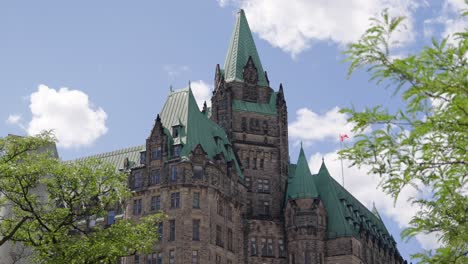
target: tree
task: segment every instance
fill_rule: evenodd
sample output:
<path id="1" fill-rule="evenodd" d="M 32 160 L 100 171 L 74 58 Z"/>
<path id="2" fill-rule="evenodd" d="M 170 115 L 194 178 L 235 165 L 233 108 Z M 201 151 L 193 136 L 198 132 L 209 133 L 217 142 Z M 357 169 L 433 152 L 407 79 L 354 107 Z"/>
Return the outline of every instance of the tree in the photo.
<path id="1" fill-rule="evenodd" d="M 352 161 L 353 166 L 370 166 L 371 172 L 381 175 L 380 187 L 396 200 L 401 190 L 407 186 L 413 186 L 419 190 L 418 197 L 412 197 L 412 201 L 419 209 L 410 222 L 410 226 L 401 233 L 403 237 L 410 238 L 420 233 L 437 233 L 439 237 L 440 247 L 434 251 L 429 251 L 411 256 L 421 260 L 422 263 L 468 263 L 468 200 L 467 196 L 468 154 L 468 66 L 467 62 L 468 34 L 467 30 L 455 34 L 456 40 L 453 44 L 446 38 L 439 41 L 433 38 L 431 46 L 425 47 L 417 54 L 393 60 L 390 54 L 391 37 L 401 26 L 404 17 L 391 17 L 384 11 L 381 19 L 372 19 L 372 25 L 357 42 L 350 44 L 346 52 L 346 60 L 350 62 L 349 76 L 357 69 L 366 69 L 371 75 L 371 80 L 395 89 L 395 94 L 401 95 L 403 107 L 395 111 L 387 110 L 380 106 L 369 107 L 362 111 L 350 108 L 341 111 L 350 115 L 348 121 L 355 123 L 354 131 L 360 134 L 352 146 L 340 152 L 343 157 Z"/>
<path id="2" fill-rule="evenodd" d="M 3 211 L 0 221 L 0 229 L 1 235 L 0 246 L 4 246 L 7 242 L 21 243 L 32 248 L 35 260 L 40 263 L 114 263 L 120 257 L 151 251 L 158 238 L 157 222 L 164 216 L 157 214 L 143 218 L 138 223 L 123 218 L 110 226 L 88 225 L 93 218 L 107 215 L 108 210 L 121 206 L 130 193 L 126 186 L 127 176 L 109 164 L 96 160 L 88 160 L 80 162 L 62 162 L 55 158 L 50 148 L 56 140 L 50 133 L 45 132 L 37 136 L 31 137 L 10 136 L 0 139 L 0 191 L 1 195 L 0 206 Z"/>

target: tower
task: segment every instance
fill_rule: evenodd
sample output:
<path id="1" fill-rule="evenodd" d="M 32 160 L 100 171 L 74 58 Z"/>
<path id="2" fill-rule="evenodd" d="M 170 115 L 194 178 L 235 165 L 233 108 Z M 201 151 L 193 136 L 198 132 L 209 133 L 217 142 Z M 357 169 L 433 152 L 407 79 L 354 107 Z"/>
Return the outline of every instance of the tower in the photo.
<path id="1" fill-rule="evenodd" d="M 233 146 L 234 151 L 241 165 L 243 171 L 247 192 L 244 198 L 245 206 L 243 211 L 244 219 L 244 239 L 245 247 L 245 256 L 252 259 L 247 263 L 261 263 L 262 257 L 271 257 L 277 250 L 273 243 L 284 243 L 283 207 L 288 171 L 288 153 L 287 108 L 281 84 L 277 92 L 272 89 L 266 72 L 263 68 L 244 11 L 240 10 L 237 15 L 237 20 L 232 35 L 223 68 L 216 66 L 214 91 L 212 98 L 211 119 L 224 128 Z"/>
<path id="2" fill-rule="evenodd" d="M 252 201 L 252 205 L 247 207 L 247 214 L 255 218 L 275 219 L 281 216 L 281 207 L 284 196 L 288 172 L 288 146 L 287 123 L 287 109 L 282 86 L 276 92 L 270 87 L 267 75 L 263 70 L 244 11 L 240 9 L 227 54 L 223 70 L 217 64 L 215 76 L 215 87 L 212 99 L 212 119 L 225 129 L 243 169 L 246 185 L 248 189 L 248 200 Z M 253 201 L 265 201 L 269 206 L 260 202 L 257 204 Z"/>
<path id="3" fill-rule="evenodd" d="M 325 257 L 325 236 L 327 217 L 324 205 L 320 199 L 318 191 L 313 177 L 310 170 L 303 150 L 301 146 L 299 157 L 296 165 L 291 165 L 285 204 L 285 226 L 287 237 L 288 258 L 290 263 L 301 264 L 324 263 Z"/>

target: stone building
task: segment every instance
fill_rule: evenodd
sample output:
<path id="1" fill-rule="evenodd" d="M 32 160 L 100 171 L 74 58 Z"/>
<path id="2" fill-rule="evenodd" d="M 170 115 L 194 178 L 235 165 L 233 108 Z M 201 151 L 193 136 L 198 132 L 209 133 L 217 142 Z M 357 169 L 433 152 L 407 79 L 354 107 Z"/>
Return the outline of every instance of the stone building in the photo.
<path id="1" fill-rule="evenodd" d="M 123 259 L 122 263 L 146 264 L 163 263 L 208 263 L 219 264 L 248 263 L 257 264 L 270 263 L 279 264 L 368 263 L 389 264 L 406 263 L 399 254 L 395 241 L 385 227 L 377 212 L 371 212 L 331 177 L 324 162 L 316 175 L 311 173 L 302 147 L 296 163 L 289 161 L 289 154 L 287 106 L 282 85 L 276 91 L 270 87 L 269 79 L 261 64 L 244 12 L 240 10 L 223 67 L 216 65 L 212 107 L 199 110 L 190 87 L 170 92 L 166 102 L 156 119 L 145 145 L 98 155 L 102 159 L 116 163 L 129 173 L 129 184 L 133 191 L 133 196 L 124 212 L 125 217 L 135 219 L 162 210 L 169 216 L 160 226 L 161 240 L 155 245 L 153 254 L 131 256 Z M 107 221 L 114 221 L 113 211 Z"/>

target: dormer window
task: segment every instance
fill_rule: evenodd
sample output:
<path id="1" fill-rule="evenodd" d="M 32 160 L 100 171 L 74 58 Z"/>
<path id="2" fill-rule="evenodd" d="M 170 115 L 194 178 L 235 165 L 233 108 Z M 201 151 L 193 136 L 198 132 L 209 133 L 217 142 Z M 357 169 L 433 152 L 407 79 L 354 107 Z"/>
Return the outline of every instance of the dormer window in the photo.
<path id="1" fill-rule="evenodd" d="M 146 151 L 142 151 L 144 152 L 140 152 L 140 164 L 145 164 L 146 162 Z"/>
<path id="2" fill-rule="evenodd" d="M 179 125 L 175 125 L 177 126 L 173 126 L 172 129 L 172 134 L 173 138 L 175 138 L 179 137 L 181 129 L 181 126 Z"/>

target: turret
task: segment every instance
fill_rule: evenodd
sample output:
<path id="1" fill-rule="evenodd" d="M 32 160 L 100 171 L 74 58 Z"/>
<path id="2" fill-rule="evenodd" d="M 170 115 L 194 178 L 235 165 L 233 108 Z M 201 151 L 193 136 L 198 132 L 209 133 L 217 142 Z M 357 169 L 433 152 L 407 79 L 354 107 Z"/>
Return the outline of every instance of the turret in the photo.
<path id="1" fill-rule="evenodd" d="M 287 190 L 285 212 L 285 223 L 288 245 L 289 259 L 289 263 L 303 264 L 322 263 L 325 253 L 326 212 L 323 204 L 320 199 L 314 177 L 311 173 L 303 150 L 301 145 L 300 154 L 297 163 L 290 171 Z"/>

